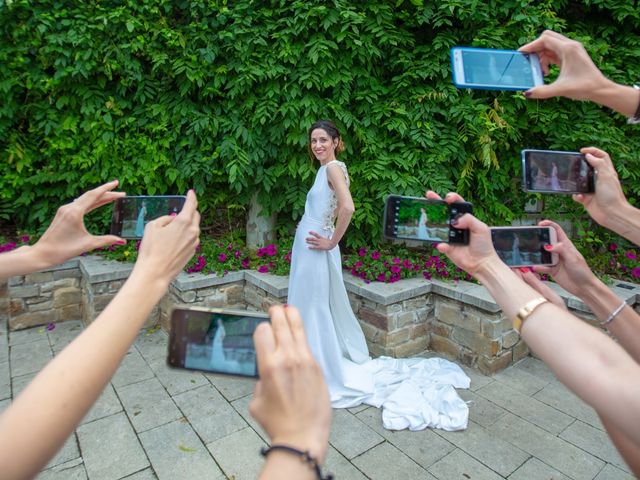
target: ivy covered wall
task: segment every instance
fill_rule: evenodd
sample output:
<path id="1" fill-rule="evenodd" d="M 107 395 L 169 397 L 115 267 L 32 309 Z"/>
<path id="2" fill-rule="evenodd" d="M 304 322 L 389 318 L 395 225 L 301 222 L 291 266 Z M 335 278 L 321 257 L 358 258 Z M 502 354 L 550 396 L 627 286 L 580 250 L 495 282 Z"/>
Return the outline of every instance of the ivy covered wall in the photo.
<path id="1" fill-rule="evenodd" d="M 626 125 L 624 118 L 596 105 L 560 99 L 528 101 L 519 93 L 458 90 L 451 84 L 449 48 L 455 44 L 515 49 L 550 28 L 580 40 L 607 76 L 628 85 L 640 80 L 640 9 L 635 1 L 413 0 L 253 1 L 130 0 L 85 2 L 5 0 L 0 6 L 0 213 L 28 229 L 46 223 L 61 203 L 102 182 L 118 177 L 128 194 L 180 193 L 195 187 L 206 215 L 217 206 L 247 204 L 254 191 L 268 211 L 277 212 L 282 225 L 292 225 L 301 212 L 316 167 L 307 159 L 306 130 L 315 119 L 332 118 L 343 131 L 347 149 L 342 156 L 350 170 L 356 212 L 347 242 L 379 238 L 383 197 L 389 193 L 421 195 L 427 187 L 443 193 L 454 188 L 475 204 L 477 215 L 497 225 L 521 216 L 527 196 L 520 191 L 519 151 L 523 148 L 576 149 L 593 144 L 610 152 L 630 197 L 637 200 L 640 190 L 640 128 Z M 547 201 L 550 215 L 576 208 L 566 196 Z"/>

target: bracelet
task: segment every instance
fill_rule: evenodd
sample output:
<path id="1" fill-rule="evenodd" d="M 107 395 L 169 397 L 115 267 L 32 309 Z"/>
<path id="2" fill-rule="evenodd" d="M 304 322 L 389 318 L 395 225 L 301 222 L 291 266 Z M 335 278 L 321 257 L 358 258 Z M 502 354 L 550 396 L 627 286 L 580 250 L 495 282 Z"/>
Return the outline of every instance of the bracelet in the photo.
<path id="1" fill-rule="evenodd" d="M 599 324 L 604 327 L 605 327 L 612 322 L 615 318 L 624 308 L 627 304 L 625 300 L 623 300 L 621 304 L 603 321 Z"/>
<path id="2" fill-rule="evenodd" d="M 265 457 L 271 452 L 275 450 L 284 451 L 299 456 L 303 462 L 308 464 L 315 471 L 316 475 L 319 480 L 333 480 L 334 478 L 332 474 L 322 475 L 321 468 L 317 460 L 312 456 L 308 450 L 303 451 L 296 448 L 285 445 L 276 444 L 269 447 L 270 448 L 262 447 L 260 451 L 261 455 Z"/>
<path id="3" fill-rule="evenodd" d="M 633 117 L 629 118 L 627 123 L 632 124 L 640 124 L 640 100 L 639 98 L 638 106 L 635 113 Z M 640 90 L 640 85 L 636 84 L 632 85 L 636 90 Z"/>
<path id="4" fill-rule="evenodd" d="M 513 321 L 513 325 L 515 330 L 520 333 L 523 324 L 526 319 L 541 305 L 548 302 L 547 298 L 542 297 L 538 297 L 528 302 L 517 312 L 516 317 Z"/>

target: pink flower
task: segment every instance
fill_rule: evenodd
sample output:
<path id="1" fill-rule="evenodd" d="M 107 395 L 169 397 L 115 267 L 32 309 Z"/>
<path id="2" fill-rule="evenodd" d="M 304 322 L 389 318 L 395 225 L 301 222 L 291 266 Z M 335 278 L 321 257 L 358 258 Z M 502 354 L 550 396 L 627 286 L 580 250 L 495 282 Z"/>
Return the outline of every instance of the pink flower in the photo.
<path id="1" fill-rule="evenodd" d="M 240 258 L 241 254 L 241 251 L 240 250 L 236 250 L 234 254 L 235 258 Z"/>
<path id="2" fill-rule="evenodd" d="M 609 246 L 609 251 L 615 252 L 618 248 L 617 244 L 613 243 L 612 242 Z"/>
<path id="3" fill-rule="evenodd" d="M 366 255 L 367 251 L 367 249 L 363 247 L 361 247 L 358 252 L 358 255 L 362 257 Z"/>
<path id="4" fill-rule="evenodd" d="M 29 243 L 30 239 L 29 235 L 24 235 L 20 237 L 20 241 L 23 243 Z"/>
<path id="5" fill-rule="evenodd" d="M 394 274 L 397 274 L 402 270 L 400 266 L 396 265 L 394 265 L 390 267 L 390 271 Z"/>
<path id="6" fill-rule="evenodd" d="M 392 262 L 395 264 L 400 264 L 401 262 L 401 260 L 399 258 L 395 257 L 392 260 Z"/>
<path id="7" fill-rule="evenodd" d="M 405 269 L 411 269 L 412 267 L 412 266 L 411 262 L 407 259 L 405 259 L 403 263 L 403 265 Z"/>
<path id="8" fill-rule="evenodd" d="M 266 247 L 265 251 L 268 256 L 273 256 L 277 254 L 277 250 L 275 246 L 276 245 L 270 244 Z"/>
<path id="9" fill-rule="evenodd" d="M 354 270 L 355 269 L 356 269 L 362 266 L 363 266 L 363 262 L 361 261 L 359 261 L 357 262 L 353 265 Z"/>
<path id="10" fill-rule="evenodd" d="M 242 260 L 241 265 L 243 269 L 248 269 L 250 264 L 250 259 L 247 257 Z"/>
<path id="11" fill-rule="evenodd" d="M 56 327 L 55 323 L 48 323 L 46 327 L 47 332 L 48 331 L 51 331 L 55 329 Z"/>
<path id="12" fill-rule="evenodd" d="M 267 273 L 269 271 L 269 267 L 266 265 L 262 265 L 258 267 L 258 272 L 263 273 Z"/>
<path id="13" fill-rule="evenodd" d="M 386 277 L 384 273 L 380 273 L 376 278 L 376 280 L 380 282 L 384 282 L 386 281 Z"/>
<path id="14" fill-rule="evenodd" d="M 426 280 L 431 280 L 432 278 L 432 276 L 430 272 L 426 271 L 425 272 L 424 270 L 423 275 Z"/>
<path id="15" fill-rule="evenodd" d="M 628 259 L 633 260 L 637 259 L 637 255 L 634 253 L 636 252 L 628 251 L 624 253 L 626 254 L 625 255 Z"/>
<path id="16" fill-rule="evenodd" d="M 227 249 L 229 251 L 233 250 L 233 248 L 234 248 L 232 244 L 228 244 Z"/>
<path id="17" fill-rule="evenodd" d="M 381 256 L 379 251 L 374 251 L 373 253 L 372 251 L 371 258 L 374 260 L 378 260 L 380 257 Z"/>
<path id="18" fill-rule="evenodd" d="M 640 267 L 636 267 L 632 269 L 631 274 L 634 278 L 640 278 Z"/>
<path id="19" fill-rule="evenodd" d="M 220 263 L 224 263 L 226 261 L 227 257 L 227 255 L 223 253 L 222 253 L 218 255 L 218 260 Z"/>

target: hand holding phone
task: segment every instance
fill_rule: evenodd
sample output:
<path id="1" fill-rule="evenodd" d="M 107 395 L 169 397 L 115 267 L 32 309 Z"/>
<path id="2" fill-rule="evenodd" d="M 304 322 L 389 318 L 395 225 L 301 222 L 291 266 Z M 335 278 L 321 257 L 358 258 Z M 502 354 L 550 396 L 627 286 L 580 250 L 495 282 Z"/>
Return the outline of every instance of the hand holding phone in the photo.
<path id="1" fill-rule="evenodd" d="M 595 170 L 587 161 L 584 154 L 577 152 L 557 151 L 526 149 L 521 151 L 522 171 L 522 187 L 525 192 L 533 192 L 568 194 L 579 193 L 595 193 Z"/>
<path id="2" fill-rule="evenodd" d="M 553 245 L 557 243 L 556 231 L 552 228 L 544 226 L 521 226 L 517 227 L 490 227 L 493 246 L 500 259 L 510 267 L 524 267 L 536 265 L 552 266 L 558 263 L 558 255 L 545 249 L 545 245 Z"/>
<path id="3" fill-rule="evenodd" d="M 167 363 L 172 367 L 204 371 L 209 372 L 254 377 L 258 376 L 255 347 L 253 341 L 253 334 L 258 324 L 270 320 L 266 313 L 246 311 L 217 309 L 201 309 L 197 308 L 183 309 L 179 308 L 172 311 Z"/>
<path id="4" fill-rule="evenodd" d="M 527 90 L 533 87 L 544 84 L 543 75 L 538 55 L 511 50 L 490 49 L 466 47 L 453 47 L 450 52 L 453 76 L 453 83 L 459 88 L 464 88 L 498 90 Z"/>
<path id="5" fill-rule="evenodd" d="M 120 198 L 114 203 L 110 233 L 124 238 L 139 239 L 143 237 L 146 224 L 155 219 L 165 215 L 178 214 L 182 209 L 186 200 L 186 196 L 174 196 L 165 195 L 161 196 L 128 196 Z"/>
<path id="6" fill-rule="evenodd" d="M 386 198 L 383 223 L 385 237 L 392 239 L 414 240 L 427 242 L 467 244 L 469 240 L 469 230 L 455 228 L 451 222 L 466 213 L 472 213 L 472 204 L 468 202 L 458 202 L 450 204 L 438 199 L 429 199 L 421 197 L 413 197 L 394 195 L 390 195 Z"/>

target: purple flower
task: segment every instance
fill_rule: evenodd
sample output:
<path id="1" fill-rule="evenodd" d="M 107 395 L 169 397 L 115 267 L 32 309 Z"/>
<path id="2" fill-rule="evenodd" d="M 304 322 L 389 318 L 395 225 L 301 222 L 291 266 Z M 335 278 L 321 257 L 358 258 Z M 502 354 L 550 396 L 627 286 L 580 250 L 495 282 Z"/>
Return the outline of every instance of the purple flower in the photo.
<path id="1" fill-rule="evenodd" d="M 394 274 L 397 274 L 402 270 L 400 266 L 396 265 L 394 265 L 390 267 L 390 271 Z"/>
<path id="2" fill-rule="evenodd" d="M 248 269 L 250 265 L 250 261 L 249 257 L 247 257 L 242 260 L 241 265 L 243 269 Z"/>
<path id="3" fill-rule="evenodd" d="M 631 274 L 634 278 L 640 278 L 640 267 L 636 267 L 632 269 Z"/>
<path id="4" fill-rule="evenodd" d="M 609 251 L 615 252 L 618 249 L 618 245 L 614 243 L 611 243 L 609 246 Z"/>
<path id="5" fill-rule="evenodd" d="M 47 332 L 48 331 L 51 331 L 55 329 L 56 327 L 55 323 L 48 323 L 46 327 Z"/>
<path id="6" fill-rule="evenodd" d="M 227 249 L 228 251 L 232 251 L 234 247 L 233 246 L 232 244 L 228 244 Z"/>
<path id="7" fill-rule="evenodd" d="M 380 282 L 384 282 L 386 281 L 386 277 L 384 273 L 380 273 L 376 278 L 376 280 Z"/>
<path id="8" fill-rule="evenodd" d="M 262 248 L 258 249 L 258 250 L 256 254 L 259 257 L 263 257 L 265 254 L 266 253 L 264 249 Z"/>
<path id="9" fill-rule="evenodd" d="M 269 267 L 266 265 L 262 265 L 258 267 L 258 272 L 263 273 L 267 273 L 269 271 Z"/>
<path id="10" fill-rule="evenodd" d="M 426 280 L 431 280 L 432 278 L 432 277 L 431 273 L 427 271 L 423 271 L 423 275 Z"/>
<path id="11" fill-rule="evenodd" d="M 227 255 L 223 253 L 220 253 L 218 256 L 218 260 L 220 263 L 224 263 L 226 261 L 227 257 Z"/>
<path id="12" fill-rule="evenodd" d="M 274 244 L 270 244 L 266 247 L 265 251 L 268 256 L 273 256 L 277 254 L 277 250 L 275 245 Z"/>
<path id="13" fill-rule="evenodd" d="M 28 235 L 24 235 L 20 237 L 20 241 L 24 244 L 29 243 L 30 240 L 30 236 Z"/>
<path id="14" fill-rule="evenodd" d="M 363 247 L 361 247 L 358 252 L 358 255 L 362 257 L 366 255 L 367 251 L 367 249 Z"/>
<path id="15" fill-rule="evenodd" d="M 354 269 L 356 269 L 362 266 L 363 266 L 363 262 L 361 261 L 357 261 L 353 266 Z"/>
<path id="16" fill-rule="evenodd" d="M 236 250 L 234 254 L 235 258 L 240 258 L 241 254 L 241 251 L 240 250 Z"/>
<path id="17" fill-rule="evenodd" d="M 372 251 L 371 258 L 374 260 L 378 260 L 380 257 L 381 256 L 379 251 L 374 251 L 373 253 Z"/>
<path id="18" fill-rule="evenodd" d="M 624 253 L 627 259 L 633 260 L 637 259 L 637 256 L 635 252 L 631 251 L 628 251 Z"/>
<path id="19" fill-rule="evenodd" d="M 392 262 L 395 264 L 400 264 L 401 262 L 401 260 L 399 258 L 395 257 L 392 260 Z"/>
<path id="20" fill-rule="evenodd" d="M 411 262 L 407 259 L 405 259 L 403 263 L 403 265 L 405 269 L 411 269 L 412 267 L 412 266 Z"/>

